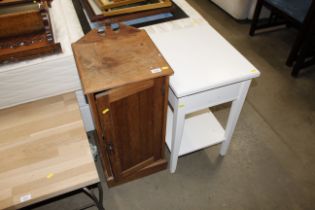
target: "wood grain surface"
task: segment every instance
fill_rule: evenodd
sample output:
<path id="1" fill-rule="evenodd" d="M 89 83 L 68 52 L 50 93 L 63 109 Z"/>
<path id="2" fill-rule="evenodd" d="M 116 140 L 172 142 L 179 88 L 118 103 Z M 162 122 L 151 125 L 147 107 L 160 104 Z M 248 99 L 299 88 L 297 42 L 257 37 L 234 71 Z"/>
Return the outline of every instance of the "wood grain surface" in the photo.
<path id="1" fill-rule="evenodd" d="M 161 8 L 170 7 L 172 6 L 172 2 L 169 0 L 159 0 L 159 1 L 152 3 L 146 3 L 137 5 L 137 4 L 124 7 L 119 7 L 106 10 L 103 11 L 103 16 L 108 17 L 126 14 L 134 13 L 148 10 L 152 10 Z"/>
<path id="2" fill-rule="evenodd" d="M 100 7 L 101 8 L 105 10 L 106 9 L 108 9 L 122 6 L 135 3 L 140 2 L 146 1 L 144 0 L 96 0 L 96 2 Z"/>
<path id="3" fill-rule="evenodd" d="M 61 44 L 55 44 L 52 26 L 47 2 L 44 1 L 39 5 L 32 3 L 21 4 L 10 6 L 0 7 L 0 50 L 1 48 L 0 57 L 0 64 L 5 64 L 43 56 L 48 54 L 61 53 Z"/>
<path id="4" fill-rule="evenodd" d="M 22 4 L 26 2 L 31 2 L 34 0 L 0 0 L 0 6 L 7 5 L 21 4 L 22 2 Z"/>
<path id="5" fill-rule="evenodd" d="M 73 93 L 62 95 L 49 98 L 6 109 L 0 110 L 0 200 L 0 209 L 12 209 L 19 208 L 62 194 L 99 182 L 99 179 L 92 156 L 90 152 L 88 141 L 84 129 L 76 99 Z M 26 202 L 21 202 L 25 198 Z"/>
<path id="6" fill-rule="evenodd" d="M 6 38 L 15 36 L 40 33 L 40 32 L 45 31 L 44 26 L 44 24 L 40 13 L 38 7 L 37 10 L 32 10 L 28 11 L 18 12 L 7 14 L 0 14 L 0 38 Z"/>
<path id="7" fill-rule="evenodd" d="M 164 146 L 165 142 L 164 135 L 164 128 L 166 123 L 165 119 L 164 107 L 167 107 L 167 95 L 164 94 L 165 89 L 168 89 L 168 81 L 166 77 L 159 77 L 155 79 L 139 82 L 112 89 L 95 95 L 98 116 L 94 116 L 95 119 L 100 121 L 94 124 L 100 123 L 101 131 L 97 131 L 101 136 L 99 144 L 105 143 L 106 153 L 101 155 L 109 157 L 112 171 L 114 176 L 112 180 L 108 177 L 108 185 L 112 186 L 141 177 L 146 170 L 146 175 L 159 171 L 166 168 L 167 162 L 164 157 Z"/>
<path id="8" fill-rule="evenodd" d="M 137 12 L 134 11 L 130 13 L 125 13 L 117 15 L 117 14 L 113 16 L 104 16 L 103 12 L 98 5 L 98 3 L 91 0 L 79 0 L 80 3 L 84 9 L 89 18 L 91 22 L 95 22 L 105 20 L 113 23 L 124 22 L 128 20 L 131 20 L 145 17 L 165 13 L 173 13 L 173 14 L 178 11 L 178 7 L 177 5 L 172 3 L 172 5 L 170 6 L 157 8 L 149 10 L 141 10 Z"/>
<path id="9" fill-rule="evenodd" d="M 158 77 L 167 76 L 173 74 L 173 72 L 171 68 L 153 43 L 148 35 L 145 31 L 121 25 L 120 30 L 116 31 L 107 30 L 105 34 L 100 34 L 95 30 L 93 30 L 84 37 L 74 44 L 72 45 L 79 73 L 83 87 L 84 93 L 93 93 L 109 89 L 136 82 L 147 80 Z"/>

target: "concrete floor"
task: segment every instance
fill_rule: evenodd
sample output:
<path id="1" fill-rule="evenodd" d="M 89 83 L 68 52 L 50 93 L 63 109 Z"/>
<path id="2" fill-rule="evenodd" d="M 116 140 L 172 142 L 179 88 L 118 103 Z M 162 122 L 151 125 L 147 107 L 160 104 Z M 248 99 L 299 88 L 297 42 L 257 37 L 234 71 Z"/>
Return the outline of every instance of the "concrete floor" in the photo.
<path id="1" fill-rule="evenodd" d="M 249 24 L 237 22 L 220 9 L 207 0 L 187 0 L 191 5 L 202 14 L 207 21 L 259 69 L 263 75 L 253 82 L 242 112 L 227 156 L 223 158 L 218 157 L 219 145 L 179 158 L 176 174 L 170 174 L 168 170 L 119 186 L 109 189 L 104 183 L 104 203 L 106 210 L 201 210 L 212 209 L 216 210 L 273 209 L 281 210 L 294 209 L 315 209 L 315 84 L 315 67 L 311 67 L 297 79 L 291 78 L 290 73 L 291 69 L 284 64 L 296 32 L 292 29 L 268 33 L 253 37 L 248 37 Z M 82 193 L 42 206 L 35 209 L 69 209 L 89 201 Z M 228 113 L 229 103 L 212 109 L 217 117 L 224 123 Z"/>

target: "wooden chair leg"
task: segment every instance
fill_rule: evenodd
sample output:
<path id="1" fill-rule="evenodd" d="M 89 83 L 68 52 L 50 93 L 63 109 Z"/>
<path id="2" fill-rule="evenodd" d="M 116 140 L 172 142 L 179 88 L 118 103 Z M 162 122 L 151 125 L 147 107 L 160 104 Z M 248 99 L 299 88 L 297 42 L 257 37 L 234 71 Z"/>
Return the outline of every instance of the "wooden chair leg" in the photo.
<path id="1" fill-rule="evenodd" d="M 294 62 L 297 58 L 298 53 L 304 40 L 306 35 L 304 30 L 301 30 L 298 35 L 292 47 L 286 62 L 287 67 L 288 66 L 292 66 Z"/>
<path id="2" fill-rule="evenodd" d="M 297 78 L 300 71 L 302 67 L 303 61 L 304 63 L 304 57 L 303 59 L 302 55 L 300 55 L 297 61 L 293 67 L 293 69 L 291 73 L 291 76 Z"/>
<path id="3" fill-rule="evenodd" d="M 303 43 L 308 35 L 312 30 L 312 27 L 314 27 L 315 23 L 314 24 L 315 18 L 315 0 L 313 0 L 308 13 L 306 16 L 304 21 L 298 34 L 293 46 L 287 59 L 286 63 L 288 66 L 292 66 L 294 62 L 297 58 L 299 51 L 301 48 L 303 44 Z"/>
<path id="4" fill-rule="evenodd" d="M 256 4 L 256 6 L 253 18 L 251 25 L 249 34 L 250 36 L 254 36 L 255 34 L 256 29 L 259 18 L 262 8 L 263 4 L 263 0 L 258 0 Z"/>
<path id="5" fill-rule="evenodd" d="M 291 76 L 296 77 L 298 77 L 298 75 L 300 71 L 304 66 L 305 68 L 305 62 L 307 57 L 311 54 L 311 50 L 310 50 L 312 43 L 312 38 L 313 37 L 309 36 L 302 45 L 302 46 L 299 53 L 297 55 L 296 63 L 294 64 L 293 69 L 291 73 Z"/>

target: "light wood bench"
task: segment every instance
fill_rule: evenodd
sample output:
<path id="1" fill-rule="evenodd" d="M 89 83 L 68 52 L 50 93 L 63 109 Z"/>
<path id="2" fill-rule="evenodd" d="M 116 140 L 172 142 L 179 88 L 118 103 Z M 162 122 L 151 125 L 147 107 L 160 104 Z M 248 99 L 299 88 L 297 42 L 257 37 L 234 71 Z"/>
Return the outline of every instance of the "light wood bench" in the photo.
<path id="1" fill-rule="evenodd" d="M 91 154 L 87 137 L 84 130 L 77 102 L 74 93 L 69 93 L 62 95 L 53 97 L 1 110 L 0 113 L 0 209 L 17 209 L 63 194 L 79 189 L 83 189 L 92 198 L 99 209 L 103 209 L 102 204 L 102 198 L 99 203 L 96 198 L 87 187 L 96 184 L 100 182 L 93 158 Z"/>

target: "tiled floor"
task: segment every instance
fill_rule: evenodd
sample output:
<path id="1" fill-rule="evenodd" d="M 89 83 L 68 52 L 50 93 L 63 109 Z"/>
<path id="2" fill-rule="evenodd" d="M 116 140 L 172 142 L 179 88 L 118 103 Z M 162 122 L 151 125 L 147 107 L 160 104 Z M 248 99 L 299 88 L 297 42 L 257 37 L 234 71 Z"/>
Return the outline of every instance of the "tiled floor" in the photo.
<path id="1" fill-rule="evenodd" d="M 170 174 L 168 170 L 119 186 L 109 189 L 104 183 L 104 203 L 106 210 L 201 210 L 212 209 L 216 210 L 225 209 L 229 210 L 260 209 L 264 210 L 315 209 L 315 67 L 311 67 L 297 79 L 291 78 L 290 73 L 291 69 L 284 64 L 296 32 L 292 29 L 288 29 L 252 37 L 248 37 L 249 23 L 237 22 L 208 0 L 189 0 L 192 6 L 198 10 L 213 27 L 253 63 L 262 73 L 261 77 L 253 82 L 242 112 L 228 153 L 225 158 L 219 158 L 218 153 L 219 147 L 215 146 L 183 157 L 179 159 L 177 170 L 175 174 Z M 81 193 L 73 196 L 54 202 L 36 209 L 40 210 L 49 209 L 59 210 L 68 209 L 88 201 Z M 212 109 L 223 124 L 226 118 L 229 104 Z"/>

